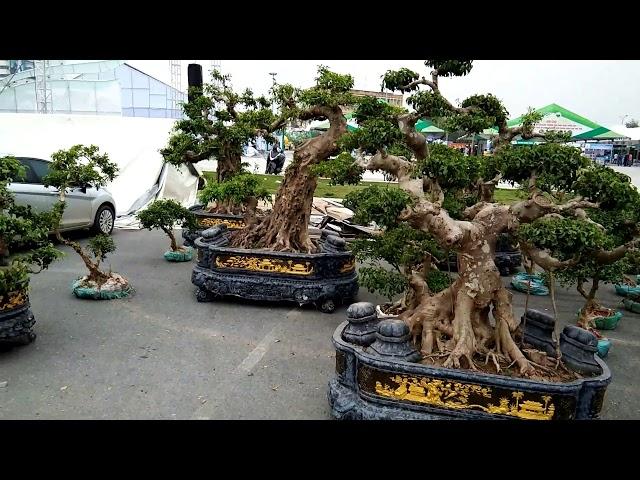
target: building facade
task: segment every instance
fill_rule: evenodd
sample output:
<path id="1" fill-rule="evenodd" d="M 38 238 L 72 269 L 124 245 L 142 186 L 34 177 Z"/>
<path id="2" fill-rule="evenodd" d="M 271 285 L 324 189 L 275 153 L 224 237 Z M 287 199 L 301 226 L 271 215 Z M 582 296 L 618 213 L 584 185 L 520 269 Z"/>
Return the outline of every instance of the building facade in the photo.
<path id="1" fill-rule="evenodd" d="M 22 61 L 0 60 L 0 112 L 27 113 L 34 113 L 43 111 L 41 103 L 43 97 L 47 103 L 44 110 L 48 113 L 115 115 L 131 117 L 162 118 L 183 118 L 180 102 L 186 102 L 187 98 L 186 94 L 121 61 L 76 62 L 53 60 L 46 61 L 44 80 L 37 80 L 36 68 L 33 61 Z"/>

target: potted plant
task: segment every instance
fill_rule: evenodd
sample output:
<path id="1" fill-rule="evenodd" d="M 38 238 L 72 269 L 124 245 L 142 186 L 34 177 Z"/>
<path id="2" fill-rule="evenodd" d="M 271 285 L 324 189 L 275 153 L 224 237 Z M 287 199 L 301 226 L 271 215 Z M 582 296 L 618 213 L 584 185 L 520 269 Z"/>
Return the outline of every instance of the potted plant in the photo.
<path id="1" fill-rule="evenodd" d="M 173 230 L 176 224 L 186 228 L 190 228 L 195 230 L 195 215 L 176 201 L 171 199 L 165 200 L 156 200 L 143 210 L 137 213 L 137 217 L 140 221 L 143 228 L 150 230 L 155 229 L 160 229 L 170 238 L 170 250 L 164 253 L 164 257 L 167 261 L 178 262 L 190 261 L 193 257 L 193 248 L 186 246 L 178 246 Z"/>
<path id="2" fill-rule="evenodd" d="M 360 150 L 354 160 L 365 169 L 385 171 L 397 178 L 399 187 L 407 193 L 407 202 L 397 217 L 414 229 L 429 233 L 441 248 L 456 251 L 459 261 L 458 277 L 438 294 L 422 287 L 415 303 L 394 318 L 379 323 L 375 343 L 365 347 L 350 345 L 342 339 L 345 323 L 336 330 L 333 340 L 337 352 L 336 367 L 338 378 L 330 383 L 329 401 L 336 417 L 348 410 L 352 416 L 363 418 L 450 418 L 496 418 L 508 416 L 543 419 L 596 417 L 610 374 L 605 364 L 595 357 L 597 340 L 591 333 L 578 327 L 567 328 L 556 349 L 568 363 L 581 356 L 588 364 L 589 377 L 578 378 L 579 371 L 557 367 L 564 361 L 522 344 L 522 323 L 513 314 L 511 293 L 504 286 L 494 260 L 497 237 L 505 232 L 517 236 L 524 254 L 545 270 L 555 271 L 581 262 L 588 256 L 599 258 L 615 256 L 607 243 L 593 244 L 586 241 L 567 258 L 554 258 L 549 246 L 562 243 L 563 223 L 555 236 L 523 234 L 544 230 L 547 222 L 570 222 L 576 231 L 591 231 L 590 215 L 606 204 L 608 172 L 588 163 L 579 150 L 563 144 L 564 136 L 545 133 L 543 145 L 512 145 L 514 137 L 532 138 L 540 115 L 530 111 L 522 117 L 522 127 L 508 127 L 506 109 L 494 95 L 473 95 L 455 106 L 440 93 L 440 78 L 465 75 L 471 70 L 472 61 L 430 60 L 424 63 L 432 70 L 429 78 L 407 69 L 387 72 L 383 78 L 383 87 L 411 94 L 407 100 L 413 111 L 398 111 L 378 102 L 362 102 L 354 112 L 360 128 L 343 139 L 344 148 Z M 491 127 L 497 128 L 494 155 L 486 157 L 469 156 L 444 145 L 429 144 L 414 128 L 419 118 L 434 118 L 449 131 L 463 131 L 474 134 Z M 473 185 L 497 183 L 498 179 L 520 184 L 527 190 L 526 198 L 509 205 L 494 202 L 491 188 L 477 195 L 475 204 L 459 203 L 459 193 L 471 193 Z M 569 406 L 560 414 L 560 403 Z"/>
<path id="3" fill-rule="evenodd" d="M 308 120 L 329 119 L 330 126 L 328 130 L 296 147 L 292 163 L 288 166 L 270 212 L 239 230 L 231 232 L 221 226 L 209 235 L 196 240 L 200 258 L 192 274 L 192 282 L 199 287 L 197 297 L 200 301 L 209 301 L 228 295 L 257 300 L 288 300 L 303 304 L 314 304 L 324 312 L 332 312 L 338 304 L 356 297 L 358 287 L 353 254 L 347 251 L 345 240 L 332 234 L 312 241 L 308 229 L 314 192 L 317 184 L 316 166 L 339 153 L 338 143 L 347 130 L 347 121 L 340 107 L 355 102 L 350 92 L 353 85 L 352 76 L 336 74 L 320 66 L 315 85 L 307 89 L 296 89 L 289 85 L 277 85 L 272 89 L 273 99 L 280 113 L 268 130 L 272 131 L 290 119 Z"/>
<path id="4" fill-rule="evenodd" d="M 115 272 L 101 270 L 100 265 L 107 255 L 115 251 L 116 247 L 114 240 L 109 236 L 101 234 L 91 239 L 88 244 L 88 250 L 82 247 L 80 243 L 64 238 L 60 231 L 60 222 L 66 206 L 66 195 L 71 188 L 85 188 L 90 185 L 96 188 L 102 187 L 115 178 L 118 170 L 117 165 L 110 161 L 106 153 L 100 153 L 97 146 L 74 145 L 69 150 L 60 150 L 52 154 L 52 160 L 48 173 L 43 179 L 44 185 L 55 187 L 59 193 L 59 201 L 54 207 L 54 230 L 57 241 L 72 248 L 81 258 L 90 273 L 75 281 L 72 286 L 73 293 L 80 298 L 103 299 L 123 298 L 129 296 L 133 290 L 126 278 Z"/>
<path id="5" fill-rule="evenodd" d="M 28 294 L 30 275 L 44 270 L 62 254 L 48 241 L 48 234 L 52 226 L 52 217 L 49 212 L 37 213 L 33 212 L 30 206 L 20 206 L 15 204 L 14 196 L 8 187 L 10 183 L 24 179 L 24 168 L 14 157 L 0 157 L 0 343 L 28 344 L 36 338 L 33 329 L 35 319 L 30 307 Z"/>

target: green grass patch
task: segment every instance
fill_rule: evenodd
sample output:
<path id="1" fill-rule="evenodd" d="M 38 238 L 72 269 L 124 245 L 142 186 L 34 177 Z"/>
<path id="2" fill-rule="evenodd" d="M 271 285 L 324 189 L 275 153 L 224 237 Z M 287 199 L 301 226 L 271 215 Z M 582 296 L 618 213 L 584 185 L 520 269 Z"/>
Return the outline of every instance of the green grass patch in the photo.
<path id="1" fill-rule="evenodd" d="M 343 199 L 349 193 L 356 190 L 360 190 L 373 185 L 380 185 L 385 182 L 373 182 L 365 181 L 361 182 L 357 185 L 338 185 L 334 186 L 330 185 L 328 179 L 318 179 L 318 184 L 314 194 L 314 197 Z M 499 189 L 495 189 L 495 198 L 499 203 L 510 204 L 522 199 L 522 194 L 519 190 Z M 254 174 L 260 178 L 270 194 L 275 194 L 280 186 L 284 176 Z M 203 176 L 209 181 L 216 181 L 215 171 L 209 171 L 203 172 Z M 386 183 L 390 186 L 397 187 L 397 183 Z"/>

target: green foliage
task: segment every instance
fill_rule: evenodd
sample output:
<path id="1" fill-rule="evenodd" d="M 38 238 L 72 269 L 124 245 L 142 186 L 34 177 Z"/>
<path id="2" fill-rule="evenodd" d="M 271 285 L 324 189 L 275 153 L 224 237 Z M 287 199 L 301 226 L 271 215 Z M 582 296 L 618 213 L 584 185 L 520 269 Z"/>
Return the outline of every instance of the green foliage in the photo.
<path id="1" fill-rule="evenodd" d="M 353 104 L 356 100 L 350 92 L 353 87 L 354 81 L 352 75 L 339 74 L 331 71 L 325 66 L 319 66 L 316 81 L 316 85 L 310 88 L 300 91 L 298 97 L 303 107 L 320 106 L 331 107 L 329 108 Z"/>
<path id="2" fill-rule="evenodd" d="M 578 148 L 552 143 L 537 145 L 513 145 L 505 146 L 497 151 L 494 157 L 495 166 L 501 171 L 504 179 L 511 182 L 526 183 L 532 174 L 536 172 L 537 178 L 536 184 L 541 190 L 549 192 L 557 190 L 566 191 L 572 191 L 580 170 L 589 165 L 589 159 L 583 156 Z"/>
<path id="3" fill-rule="evenodd" d="M 150 230 L 154 229 L 171 230 L 177 224 L 190 229 L 194 230 L 196 226 L 196 218 L 194 214 L 175 200 L 169 199 L 165 200 L 156 200 L 143 210 L 136 215 L 140 221 L 143 228 Z"/>
<path id="4" fill-rule="evenodd" d="M 626 266 L 625 273 L 632 275 L 640 275 L 640 251 L 638 250 L 628 251 L 624 259 Z"/>
<path id="5" fill-rule="evenodd" d="M 582 170 L 574 186 L 576 193 L 600 204 L 600 208 L 606 210 L 610 210 L 630 208 L 637 210 L 640 206 L 640 194 L 631 182 L 630 177 L 605 166 L 592 164 L 587 168 Z"/>
<path id="6" fill-rule="evenodd" d="M 491 128 L 497 125 L 506 124 L 508 113 L 506 109 L 497 97 L 487 93 L 487 95 L 474 95 L 466 99 L 462 102 L 461 107 L 469 110 L 457 115 L 450 117 L 447 126 L 449 130 L 463 130 L 472 133 L 479 133 L 488 128 Z"/>
<path id="7" fill-rule="evenodd" d="M 343 152 L 334 158 L 327 160 L 316 165 L 312 168 L 312 172 L 316 175 L 330 179 L 330 185 L 355 185 L 359 183 L 365 170 L 355 162 L 355 159 L 349 153 Z"/>
<path id="8" fill-rule="evenodd" d="M 344 200 L 344 206 L 354 211 L 354 217 L 353 221 L 358 224 L 367 224 L 374 222 L 382 227 L 392 227 L 396 225 L 398 221 L 398 217 L 401 211 L 412 204 L 413 202 L 408 193 L 400 189 L 386 186 L 379 186 L 375 185 L 367 188 L 349 193 Z"/>
<path id="9" fill-rule="evenodd" d="M 36 273 L 48 268 L 50 264 L 62 255 L 48 240 L 48 233 L 53 227 L 53 216 L 48 212 L 37 214 L 32 211 L 31 206 L 22 206 L 16 205 L 13 193 L 8 189 L 8 185 L 24 176 L 24 168 L 19 161 L 12 157 L 0 157 L 0 297 L 7 298 L 9 293 L 26 290 L 29 280 L 29 274 Z M 15 248 L 22 248 L 20 252 L 16 254 L 11 251 Z"/>
<path id="10" fill-rule="evenodd" d="M 594 224 L 586 221 L 569 218 L 558 219 L 554 218 L 542 218 L 530 223 L 520 225 L 517 234 L 518 238 L 534 245 L 539 248 L 549 250 L 553 255 L 562 260 L 568 259 L 580 254 L 584 254 L 608 246 L 609 242 L 605 233 Z"/>
<path id="11" fill-rule="evenodd" d="M 472 60 L 428 60 L 424 62 L 426 66 L 435 70 L 436 70 L 439 76 L 447 77 L 456 76 L 462 76 L 466 75 L 471 71 L 473 62 Z"/>
<path id="12" fill-rule="evenodd" d="M 422 91 L 418 91 L 407 99 L 407 103 L 422 117 L 432 118 L 437 117 L 446 117 L 452 114 L 451 106 L 447 100 L 438 92 Z"/>
<path id="13" fill-rule="evenodd" d="M 251 197 L 266 201 L 270 199 L 269 193 L 259 177 L 246 172 L 241 172 L 230 179 L 221 183 L 208 183 L 206 187 L 198 193 L 198 198 L 202 203 L 207 204 L 214 201 L 221 202 L 230 201 L 234 204 L 243 204 Z"/>
<path id="14" fill-rule="evenodd" d="M 99 234 L 89 240 L 88 245 L 89 250 L 97 261 L 104 261 L 109 253 L 113 253 L 116 249 L 115 243 L 112 237 L 104 234 Z"/>
<path id="15" fill-rule="evenodd" d="M 440 186 L 445 189 L 459 189 L 467 187 L 471 185 L 478 179 L 481 168 L 481 157 L 473 156 L 466 156 L 456 149 L 440 144 L 431 144 L 429 147 L 429 156 L 422 161 L 418 166 L 418 171 L 425 175 L 437 180 Z"/>
<path id="16" fill-rule="evenodd" d="M 249 88 L 242 92 L 233 91 L 230 75 L 223 75 L 215 69 L 211 76 L 212 82 L 204 85 L 198 96 L 190 102 L 181 104 L 186 118 L 176 122 L 166 147 L 160 150 L 165 162 L 178 166 L 188 161 L 194 162 L 211 158 L 240 158 L 244 145 L 262 133 L 266 141 L 274 141 L 269 131 L 276 118 L 271 109 L 271 102 L 263 96 L 255 97 Z M 293 91 L 282 88 L 277 91 L 273 101 L 285 102 L 286 94 L 292 95 Z"/>
<path id="17" fill-rule="evenodd" d="M 627 265 L 622 259 L 611 264 L 603 265 L 596 262 L 591 258 L 587 257 L 581 260 L 577 265 L 556 271 L 556 277 L 561 285 L 568 287 L 577 282 L 586 282 L 595 277 L 601 283 L 621 283 L 624 275 Z"/>
<path id="18" fill-rule="evenodd" d="M 403 293 L 409 288 L 409 283 L 407 277 L 396 271 L 386 269 L 379 266 L 363 266 L 359 268 L 358 274 L 359 284 L 371 293 L 377 293 L 392 301 L 394 297 Z M 428 286 L 432 293 L 437 293 L 445 289 L 452 283 L 452 279 L 447 273 L 437 270 L 431 270 L 428 274 L 426 280 Z"/>
<path id="19" fill-rule="evenodd" d="M 398 91 L 405 92 L 415 90 L 419 87 L 417 85 L 409 87 L 411 83 L 419 79 L 419 74 L 406 68 L 402 68 L 396 71 L 388 70 L 382 77 L 382 90 L 387 89 L 393 91 Z"/>
<path id="20" fill-rule="evenodd" d="M 408 224 L 403 222 L 398 224 L 395 228 L 389 228 L 381 234 L 370 238 L 354 240 L 351 244 L 351 250 L 359 261 L 383 260 L 398 269 L 403 266 L 415 267 L 421 264 L 427 253 L 439 258 L 444 258 L 444 254 L 431 235 L 425 232 L 411 228 Z"/>
<path id="21" fill-rule="evenodd" d="M 116 164 L 110 161 L 106 153 L 101 154 L 98 147 L 94 145 L 87 146 L 81 145 L 75 145 L 67 150 L 60 150 L 52 154 L 52 161 L 49 166 L 49 172 L 43 179 L 44 186 L 53 186 L 62 192 L 70 188 L 83 187 L 90 185 L 96 188 L 104 187 L 117 176 L 118 168 Z"/>
<path id="22" fill-rule="evenodd" d="M 408 285 L 406 277 L 396 271 L 389 270 L 376 266 L 361 266 L 358 271 L 359 284 L 371 293 L 378 293 L 385 297 L 390 301 L 396 296 L 402 293 L 407 289 Z"/>

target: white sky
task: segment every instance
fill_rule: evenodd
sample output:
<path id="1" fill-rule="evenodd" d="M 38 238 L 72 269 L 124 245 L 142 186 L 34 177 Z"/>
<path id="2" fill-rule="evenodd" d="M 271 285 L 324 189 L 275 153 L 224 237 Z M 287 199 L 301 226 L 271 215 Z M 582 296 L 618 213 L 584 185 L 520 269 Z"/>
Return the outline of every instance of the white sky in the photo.
<path id="1" fill-rule="evenodd" d="M 469 76 L 459 78 L 441 79 L 440 86 L 443 94 L 452 101 L 461 100 L 473 94 L 493 93 L 504 102 L 512 118 L 521 115 L 529 106 L 539 108 L 554 102 L 597 123 L 608 125 L 620 124 L 624 115 L 640 120 L 640 61 L 633 60 L 597 61 L 571 60 L 501 61 L 477 60 Z M 272 60 L 221 60 L 222 72 L 231 74 L 234 87 L 239 89 L 250 88 L 256 93 L 266 93 L 272 83 L 270 72 L 276 72 L 277 83 L 290 83 L 301 88 L 313 84 L 318 65 L 322 64 L 337 72 L 353 74 L 356 88 L 379 91 L 381 76 L 386 70 L 406 67 L 423 74 L 429 73 L 422 61 L 400 60 Z M 171 80 L 169 60 L 126 60 L 129 64 L 167 83 Z M 209 60 L 182 60 L 182 90 L 187 89 L 187 64 L 194 62 L 202 64 L 204 72 L 209 72 Z"/>

